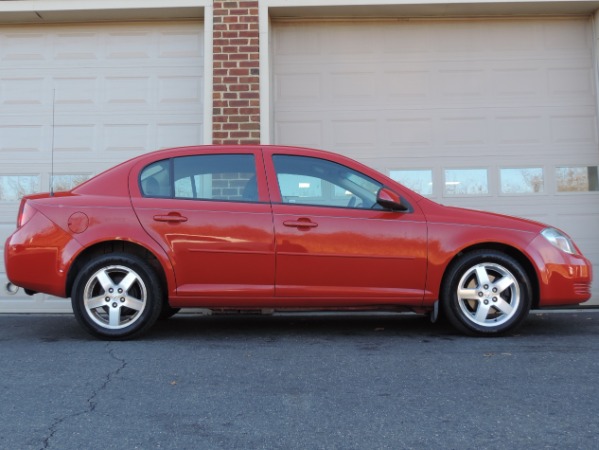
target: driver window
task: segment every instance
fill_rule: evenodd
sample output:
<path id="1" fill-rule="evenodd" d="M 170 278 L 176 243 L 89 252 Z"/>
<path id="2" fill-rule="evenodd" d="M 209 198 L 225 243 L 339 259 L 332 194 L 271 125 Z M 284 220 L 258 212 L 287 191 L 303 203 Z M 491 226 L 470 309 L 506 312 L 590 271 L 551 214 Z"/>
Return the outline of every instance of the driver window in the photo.
<path id="1" fill-rule="evenodd" d="M 300 204 L 320 206 L 360 208 L 369 209 L 376 205 L 377 193 L 382 185 L 369 177 L 354 170 L 336 163 L 318 158 L 281 155 L 275 155 L 273 159 L 278 181 L 281 196 L 284 203 Z"/>

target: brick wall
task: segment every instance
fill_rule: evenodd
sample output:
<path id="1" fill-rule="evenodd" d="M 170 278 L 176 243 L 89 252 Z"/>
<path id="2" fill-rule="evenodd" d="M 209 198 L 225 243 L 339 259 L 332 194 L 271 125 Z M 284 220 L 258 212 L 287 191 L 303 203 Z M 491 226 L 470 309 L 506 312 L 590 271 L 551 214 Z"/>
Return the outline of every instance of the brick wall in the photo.
<path id="1" fill-rule="evenodd" d="M 252 188 L 248 185 L 252 183 L 255 185 L 255 173 L 223 173 L 221 174 L 214 174 L 212 181 L 212 199 L 217 199 L 233 201 L 247 200 L 250 201 L 257 201 L 258 199 L 253 197 L 252 194 L 255 190 L 257 196 L 257 189 L 252 190 Z"/>
<path id="2" fill-rule="evenodd" d="M 213 45 L 214 59 L 213 86 L 213 144 L 247 144 L 260 143 L 259 73 L 259 34 L 258 1 L 213 1 L 214 19 Z"/>

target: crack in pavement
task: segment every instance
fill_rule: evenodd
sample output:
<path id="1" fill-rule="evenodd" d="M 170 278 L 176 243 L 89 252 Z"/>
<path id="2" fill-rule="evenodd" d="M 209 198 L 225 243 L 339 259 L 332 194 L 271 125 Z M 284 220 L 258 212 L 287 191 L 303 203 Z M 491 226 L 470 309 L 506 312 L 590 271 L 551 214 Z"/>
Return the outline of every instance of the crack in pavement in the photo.
<path id="1" fill-rule="evenodd" d="M 110 342 L 105 345 L 108 354 L 111 358 L 119 362 L 120 366 L 106 375 L 102 384 L 98 388 L 93 390 L 91 394 L 87 399 L 87 408 L 81 411 L 75 412 L 56 418 L 48 428 L 47 436 L 43 440 L 41 450 L 45 450 L 50 448 L 50 442 L 57 432 L 60 425 L 69 420 L 95 411 L 97 404 L 96 400 L 100 393 L 105 390 L 115 376 L 117 375 L 126 368 L 127 364 L 126 360 L 115 355 Z"/>

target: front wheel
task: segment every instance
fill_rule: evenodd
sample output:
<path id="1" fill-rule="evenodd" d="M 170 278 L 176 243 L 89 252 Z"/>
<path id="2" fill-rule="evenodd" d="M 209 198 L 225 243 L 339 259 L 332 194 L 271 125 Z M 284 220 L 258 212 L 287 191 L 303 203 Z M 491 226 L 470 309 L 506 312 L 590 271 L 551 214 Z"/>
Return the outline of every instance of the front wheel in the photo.
<path id="1" fill-rule="evenodd" d="M 450 266 L 444 280 L 441 292 L 443 312 L 454 327 L 467 334 L 485 336 L 499 335 L 515 330 L 526 318 L 531 306 L 532 292 L 529 278 L 520 263 L 508 255 L 501 252 L 490 250 L 480 250 L 464 255 Z"/>
<path id="2" fill-rule="evenodd" d="M 104 339 L 121 339 L 134 337 L 148 330 L 156 321 L 162 311 L 162 288 L 154 271 L 149 264 L 137 256 L 121 253 L 100 256 L 87 262 L 81 270 L 75 280 L 72 293 L 72 306 L 77 320 L 89 333 Z"/>

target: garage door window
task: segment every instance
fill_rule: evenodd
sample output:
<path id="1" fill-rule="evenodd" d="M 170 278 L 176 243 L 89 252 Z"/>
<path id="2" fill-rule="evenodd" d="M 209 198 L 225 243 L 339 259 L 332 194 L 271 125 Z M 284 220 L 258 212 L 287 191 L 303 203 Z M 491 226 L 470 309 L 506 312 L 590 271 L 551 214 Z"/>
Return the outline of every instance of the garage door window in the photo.
<path id="1" fill-rule="evenodd" d="M 60 174 L 58 175 L 54 175 L 52 182 L 53 190 L 58 192 L 61 191 L 67 191 L 72 189 L 90 178 L 91 175 L 87 174 Z"/>
<path id="2" fill-rule="evenodd" d="M 508 168 L 500 170 L 501 194 L 536 194 L 543 193 L 544 189 L 544 176 L 542 168 L 526 167 L 528 168 Z"/>
<path id="3" fill-rule="evenodd" d="M 40 178 L 36 175 L 2 175 L 0 178 L 0 200 L 5 201 L 16 201 L 22 198 L 23 196 L 35 193 L 40 191 Z"/>
<path id="4" fill-rule="evenodd" d="M 447 169 L 445 172 L 445 186 L 444 191 L 445 195 L 450 196 L 489 195 L 488 178 L 487 169 Z"/>
<path id="5" fill-rule="evenodd" d="M 433 175 L 432 170 L 392 170 L 390 173 L 390 177 L 412 190 L 424 196 L 433 196 Z"/>
<path id="6" fill-rule="evenodd" d="M 592 192 L 599 191 L 599 185 L 598 166 L 591 166 L 589 167 L 560 167 L 556 169 L 556 174 L 557 192 Z"/>

